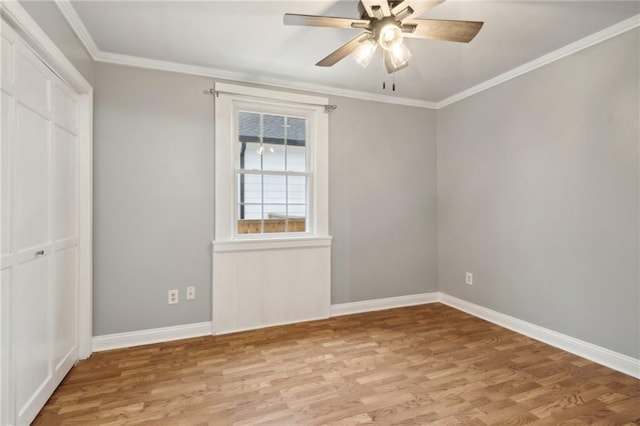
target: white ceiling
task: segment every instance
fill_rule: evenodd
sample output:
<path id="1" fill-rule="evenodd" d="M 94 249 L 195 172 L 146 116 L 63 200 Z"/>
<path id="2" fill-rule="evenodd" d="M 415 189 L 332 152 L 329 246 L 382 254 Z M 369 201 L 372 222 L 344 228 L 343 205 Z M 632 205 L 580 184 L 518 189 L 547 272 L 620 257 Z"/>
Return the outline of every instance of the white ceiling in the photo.
<path id="1" fill-rule="evenodd" d="M 315 67 L 316 62 L 356 35 L 359 30 L 283 26 L 283 13 L 312 14 L 358 18 L 357 1 L 277 1 L 273 0 L 251 1 L 72 1 L 72 5 L 100 51 L 235 72 L 250 81 L 288 81 L 411 99 L 436 103 L 456 94 L 640 13 L 640 1 L 494 1 L 478 0 L 468 1 L 450 0 L 425 14 L 422 18 L 484 21 L 485 25 L 475 39 L 469 44 L 427 40 L 405 39 L 413 55 L 410 66 L 396 74 L 396 92 L 390 90 L 391 78 L 384 72 L 381 57 L 375 58 L 369 68 L 363 69 L 349 57 L 330 68 Z M 387 83 L 387 90 L 381 89 L 384 79 Z"/>

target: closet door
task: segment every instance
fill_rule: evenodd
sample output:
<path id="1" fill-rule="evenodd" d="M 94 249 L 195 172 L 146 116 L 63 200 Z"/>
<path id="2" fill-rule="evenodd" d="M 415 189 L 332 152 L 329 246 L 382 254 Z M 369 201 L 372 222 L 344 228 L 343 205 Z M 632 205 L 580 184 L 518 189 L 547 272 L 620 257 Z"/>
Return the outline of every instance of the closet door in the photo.
<path id="1" fill-rule="evenodd" d="M 38 58 L 18 41 L 14 50 L 15 90 L 14 113 L 14 130 L 11 147 L 13 160 L 13 252 L 15 258 L 11 306 L 13 331 L 12 336 L 16 424 L 29 423 L 54 390 L 53 371 L 51 359 L 53 341 L 52 312 L 53 301 L 52 286 L 53 267 L 51 246 L 52 240 L 51 182 L 52 120 L 51 100 L 52 84 L 50 72 Z"/>
<path id="2" fill-rule="evenodd" d="M 54 81 L 53 90 L 52 174 L 52 197 L 53 221 L 52 225 L 53 291 L 53 305 L 52 318 L 54 343 L 53 348 L 53 365 L 56 386 L 79 358 L 78 344 L 78 217 L 77 104 L 75 93 L 59 81 Z"/>
<path id="3" fill-rule="evenodd" d="M 60 80 L 8 26 L 2 26 L 2 117 L 0 155 L 1 169 L 0 272 L 0 368 L 0 424 L 29 425 L 78 358 L 78 186 L 77 95 Z"/>

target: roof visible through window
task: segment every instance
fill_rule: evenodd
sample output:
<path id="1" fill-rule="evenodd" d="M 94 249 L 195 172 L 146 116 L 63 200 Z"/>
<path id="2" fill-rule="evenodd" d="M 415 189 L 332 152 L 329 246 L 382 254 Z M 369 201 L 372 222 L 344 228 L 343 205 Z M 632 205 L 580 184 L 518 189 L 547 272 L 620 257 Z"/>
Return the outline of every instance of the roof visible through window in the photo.
<path id="1" fill-rule="evenodd" d="M 276 115 L 263 114 L 263 130 L 262 134 L 263 138 L 262 142 L 273 144 L 285 144 L 285 136 L 287 145 L 298 146 L 306 146 L 306 119 L 302 118 L 280 116 Z M 239 134 L 239 142 L 260 142 L 260 135 L 261 131 L 260 118 L 261 114 L 248 112 L 240 112 L 238 116 L 239 120 L 238 126 Z"/>

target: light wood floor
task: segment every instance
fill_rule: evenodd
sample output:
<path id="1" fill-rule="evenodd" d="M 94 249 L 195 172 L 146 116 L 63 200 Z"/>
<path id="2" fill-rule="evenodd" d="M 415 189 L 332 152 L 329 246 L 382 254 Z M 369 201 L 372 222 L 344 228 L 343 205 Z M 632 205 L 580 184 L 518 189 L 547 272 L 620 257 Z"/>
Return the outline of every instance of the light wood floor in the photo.
<path id="1" fill-rule="evenodd" d="M 97 353 L 73 369 L 36 419 L 35 425 L 120 425 L 124 424 L 181 425 L 273 424 L 282 425 L 368 424 L 491 424 L 500 425 L 533 424 L 555 425 L 566 424 L 640 424 L 640 381 L 439 304 L 429 304 L 215 337 L 206 337 Z"/>

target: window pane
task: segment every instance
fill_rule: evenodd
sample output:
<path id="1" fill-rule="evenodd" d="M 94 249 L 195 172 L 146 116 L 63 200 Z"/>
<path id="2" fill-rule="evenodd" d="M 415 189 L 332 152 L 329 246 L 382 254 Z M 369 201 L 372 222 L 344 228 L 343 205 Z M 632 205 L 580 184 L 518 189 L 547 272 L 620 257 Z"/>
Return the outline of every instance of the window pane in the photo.
<path id="1" fill-rule="evenodd" d="M 263 170 L 274 171 L 285 171 L 285 152 L 284 145 L 273 144 L 269 143 L 265 143 L 262 155 L 263 166 Z"/>
<path id="2" fill-rule="evenodd" d="M 260 114 L 256 113 L 244 112 L 238 112 L 238 136 L 239 142 L 260 142 L 260 135 L 261 131 L 260 120 Z"/>
<path id="3" fill-rule="evenodd" d="M 306 231 L 307 185 L 307 177 L 303 176 L 289 176 L 288 179 L 288 225 L 287 232 L 304 232 Z"/>
<path id="4" fill-rule="evenodd" d="M 287 170 L 289 171 L 306 172 L 306 146 L 287 145 Z"/>
<path id="5" fill-rule="evenodd" d="M 237 234 L 253 234 L 262 232 L 262 221 L 260 217 L 261 206 L 244 206 L 247 207 L 258 207 L 258 219 L 239 219 L 237 222 Z M 242 206 L 238 205 L 238 212 Z"/>
<path id="6" fill-rule="evenodd" d="M 260 205 L 263 201 L 262 196 L 262 176 L 248 173 L 244 174 L 240 173 L 238 176 L 238 183 L 237 200 L 238 204 L 256 204 Z M 239 218 L 241 219 L 248 218 L 242 216 L 239 209 Z M 258 214 L 257 219 L 261 216 Z"/>
<path id="7" fill-rule="evenodd" d="M 281 204 L 274 205 L 264 204 L 264 233 L 286 232 L 286 206 Z"/>
<path id="8" fill-rule="evenodd" d="M 306 171 L 306 119 L 289 117 L 287 119 L 287 170 L 292 171 Z"/>
<path id="9" fill-rule="evenodd" d="M 284 148 L 285 130 L 285 118 L 282 116 L 264 114 L 263 117 L 263 139 L 264 143 L 263 164 L 263 170 L 278 171 L 285 171 L 285 152 Z"/>
<path id="10" fill-rule="evenodd" d="M 245 219 L 250 220 L 258 220 L 261 218 L 262 212 L 262 205 L 256 204 L 246 204 L 242 205 L 244 208 Z"/>
<path id="11" fill-rule="evenodd" d="M 306 232 L 306 205 L 289 205 L 288 208 L 289 213 L 288 216 L 288 221 L 287 232 Z"/>
<path id="12" fill-rule="evenodd" d="M 303 176 L 288 176 L 287 199 L 287 203 L 292 204 L 306 204 L 307 201 L 306 190 L 307 185 L 306 184 L 307 177 Z"/>
<path id="13" fill-rule="evenodd" d="M 297 145 L 302 146 L 306 145 L 306 124 L 307 120 L 304 118 L 287 117 L 287 145 Z"/>
<path id="14" fill-rule="evenodd" d="M 238 200 L 237 214 L 238 224 L 237 234 L 262 233 L 262 176 L 253 174 L 239 174 L 237 178 L 238 182 L 238 192 L 237 196 Z"/>
<path id="15" fill-rule="evenodd" d="M 274 176 L 266 175 L 263 177 L 264 181 L 264 191 L 263 195 L 265 204 L 284 204 L 287 202 L 286 195 L 286 176 Z"/>
<path id="16" fill-rule="evenodd" d="M 238 112 L 238 160 L 237 167 L 241 169 L 261 169 L 261 157 L 257 152 L 261 144 L 260 136 L 261 132 L 260 118 L 260 114 L 256 113 L 242 112 Z"/>
<path id="17" fill-rule="evenodd" d="M 283 116 L 269 115 L 265 114 L 263 117 L 264 135 L 263 141 L 266 143 L 270 143 L 283 145 L 285 136 L 285 124 Z"/>
<path id="18" fill-rule="evenodd" d="M 259 153 L 261 143 L 250 142 L 250 143 L 244 142 L 246 143 L 240 143 L 238 152 L 239 162 L 238 166 L 240 169 L 255 170 L 261 170 L 261 161 L 262 157 Z"/>

